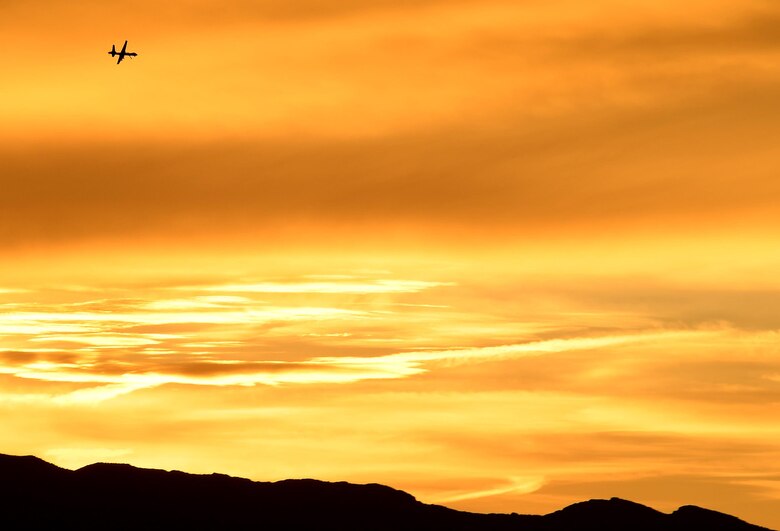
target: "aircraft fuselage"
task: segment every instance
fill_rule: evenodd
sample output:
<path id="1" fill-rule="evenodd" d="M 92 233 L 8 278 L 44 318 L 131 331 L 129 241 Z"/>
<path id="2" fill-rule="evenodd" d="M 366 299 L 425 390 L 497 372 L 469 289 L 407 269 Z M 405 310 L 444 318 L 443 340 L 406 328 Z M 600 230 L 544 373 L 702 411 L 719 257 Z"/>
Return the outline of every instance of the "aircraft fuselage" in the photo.
<path id="1" fill-rule="evenodd" d="M 127 56 L 132 57 L 136 57 L 138 54 L 134 52 L 127 52 L 126 50 L 128 42 L 126 40 L 121 50 L 122 51 L 117 51 L 115 45 L 112 45 L 112 50 L 107 53 L 113 57 L 119 56 L 117 64 L 121 63 L 123 59 Z"/>

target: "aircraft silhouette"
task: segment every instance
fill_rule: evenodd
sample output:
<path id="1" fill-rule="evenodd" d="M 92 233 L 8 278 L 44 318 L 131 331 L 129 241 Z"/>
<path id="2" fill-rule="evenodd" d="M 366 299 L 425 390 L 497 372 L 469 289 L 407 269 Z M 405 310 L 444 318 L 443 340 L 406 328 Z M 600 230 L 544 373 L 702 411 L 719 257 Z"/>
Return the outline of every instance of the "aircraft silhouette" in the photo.
<path id="1" fill-rule="evenodd" d="M 116 51 L 115 45 L 112 45 L 112 50 L 107 53 L 113 57 L 118 55 L 119 57 L 117 64 L 121 63 L 125 56 L 134 57 L 139 54 L 132 52 L 126 52 L 128 41 L 126 40 L 120 52 Z"/>

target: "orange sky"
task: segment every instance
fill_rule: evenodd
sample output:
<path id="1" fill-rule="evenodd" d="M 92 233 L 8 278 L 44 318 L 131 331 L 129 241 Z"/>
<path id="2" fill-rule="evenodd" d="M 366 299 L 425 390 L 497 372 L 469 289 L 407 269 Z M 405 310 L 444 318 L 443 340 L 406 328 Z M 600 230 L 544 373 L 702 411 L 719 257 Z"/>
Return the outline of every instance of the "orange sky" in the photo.
<path id="1" fill-rule="evenodd" d="M 409 491 L 422 500 L 478 511 L 548 512 L 585 498 L 620 496 L 668 510 L 690 502 L 780 529 L 780 276 L 779 97 L 780 9 L 769 1 L 564 1 L 280 2 L 128 0 L 124 3 L 47 1 L 0 4 L 0 68 L 0 424 L 0 452 L 34 454 L 69 468 L 103 459 L 196 472 L 218 471 L 265 480 L 298 477 L 385 483 Z M 105 52 L 126 39 L 139 56 L 117 65 Z"/>

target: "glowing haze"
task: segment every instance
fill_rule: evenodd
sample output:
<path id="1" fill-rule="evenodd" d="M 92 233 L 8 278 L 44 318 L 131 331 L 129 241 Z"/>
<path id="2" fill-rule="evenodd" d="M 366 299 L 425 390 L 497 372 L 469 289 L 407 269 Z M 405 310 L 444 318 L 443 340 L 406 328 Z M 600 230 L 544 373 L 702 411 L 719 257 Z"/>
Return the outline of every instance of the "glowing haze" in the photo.
<path id="1" fill-rule="evenodd" d="M 780 8 L 769 1 L 486 1 L 354 2 L 350 0 L 108 2 L 2 2 L 0 21 L 0 256 L 0 453 L 35 454 L 69 468 L 100 460 L 202 472 L 218 471 L 265 480 L 298 477 L 386 483 L 428 501 L 476 511 L 547 512 L 585 498 L 620 496 L 668 510 L 689 502 L 728 512 L 767 526 L 780 528 L 780 166 Z M 105 52 L 126 39 L 139 56 L 117 65 Z"/>

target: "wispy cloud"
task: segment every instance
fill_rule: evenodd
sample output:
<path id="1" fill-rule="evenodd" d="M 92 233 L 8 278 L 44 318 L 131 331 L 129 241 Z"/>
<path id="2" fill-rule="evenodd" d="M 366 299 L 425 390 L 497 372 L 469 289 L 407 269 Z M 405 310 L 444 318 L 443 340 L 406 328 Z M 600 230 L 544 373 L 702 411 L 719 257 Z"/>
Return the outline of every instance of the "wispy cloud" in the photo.
<path id="1" fill-rule="evenodd" d="M 504 495 L 509 494 L 515 494 L 519 495 L 532 493 L 538 490 L 544 485 L 545 481 L 543 477 L 536 476 L 530 477 L 512 477 L 507 480 L 508 485 L 482 490 L 462 492 L 455 494 L 449 494 L 435 500 L 436 503 L 446 504 L 456 502 Z"/>
<path id="2" fill-rule="evenodd" d="M 201 291 L 230 293 L 234 292 L 253 293 L 309 293 L 332 294 L 370 294 L 393 293 L 417 293 L 426 289 L 445 286 L 452 286 L 452 283 L 408 280 L 381 280 L 363 281 L 346 280 L 341 282 L 295 282 L 285 283 L 281 282 L 273 283 L 269 282 L 238 284 L 228 284 L 203 287 Z M 193 288 L 184 287 L 180 289 L 192 290 Z"/>
<path id="3" fill-rule="evenodd" d="M 136 357 L 129 363 L 129 358 L 116 358 L 122 364 L 116 365 L 107 357 L 86 364 L 62 363 L 38 360 L 3 369 L 7 372 L 21 378 L 49 381 L 109 384 L 104 386 L 72 392 L 61 398 L 63 402 L 101 401 L 142 389 L 168 384 L 181 384 L 215 386 L 237 386 L 295 384 L 344 384 L 368 380 L 406 378 L 434 370 L 437 365 L 451 366 L 546 355 L 555 353 L 604 348 L 697 336 L 711 336 L 712 332 L 662 332 L 619 336 L 540 341 L 521 344 L 471 348 L 407 352 L 367 357 L 321 357 L 295 362 L 278 360 L 270 361 L 243 361 L 226 359 L 212 360 L 191 356 L 175 358 L 154 356 Z"/>

